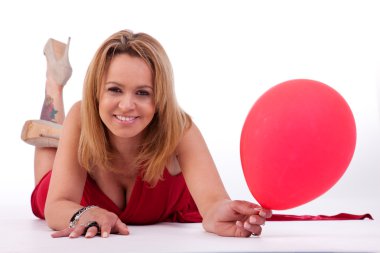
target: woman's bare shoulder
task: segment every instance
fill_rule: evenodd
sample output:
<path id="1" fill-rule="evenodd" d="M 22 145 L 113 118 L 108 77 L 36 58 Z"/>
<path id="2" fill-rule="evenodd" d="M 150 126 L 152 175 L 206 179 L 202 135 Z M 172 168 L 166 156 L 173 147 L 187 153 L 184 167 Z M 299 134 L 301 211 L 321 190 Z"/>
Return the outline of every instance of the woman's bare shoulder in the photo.
<path id="1" fill-rule="evenodd" d="M 179 154 L 182 152 L 184 152 L 190 148 L 195 148 L 199 145 L 204 145 L 204 140 L 201 132 L 197 126 L 193 121 L 189 128 L 187 128 L 184 132 L 182 137 L 176 149 L 176 153 Z"/>
<path id="2" fill-rule="evenodd" d="M 70 112 L 68 113 L 74 113 L 80 115 L 81 107 L 81 103 L 82 105 L 81 101 L 78 101 L 74 103 L 70 109 Z"/>
<path id="3" fill-rule="evenodd" d="M 65 124 L 67 123 L 72 124 L 74 123 L 75 125 L 80 126 L 81 118 L 81 101 L 77 101 L 79 102 L 74 103 L 72 107 L 70 109 L 67 115 L 65 120 Z"/>
<path id="4" fill-rule="evenodd" d="M 183 138 L 191 138 L 195 135 L 196 136 L 202 136 L 202 134 L 200 130 L 196 124 L 195 122 L 192 122 L 190 126 L 184 131 Z"/>

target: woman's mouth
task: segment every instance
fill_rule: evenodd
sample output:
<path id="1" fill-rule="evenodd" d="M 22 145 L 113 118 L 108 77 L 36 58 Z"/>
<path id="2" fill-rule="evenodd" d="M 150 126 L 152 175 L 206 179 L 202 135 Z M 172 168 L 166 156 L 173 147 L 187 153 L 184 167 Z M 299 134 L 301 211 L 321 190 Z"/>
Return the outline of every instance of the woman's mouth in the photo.
<path id="1" fill-rule="evenodd" d="M 121 121 L 127 123 L 131 123 L 139 117 L 133 116 L 127 116 L 115 115 L 116 118 Z"/>

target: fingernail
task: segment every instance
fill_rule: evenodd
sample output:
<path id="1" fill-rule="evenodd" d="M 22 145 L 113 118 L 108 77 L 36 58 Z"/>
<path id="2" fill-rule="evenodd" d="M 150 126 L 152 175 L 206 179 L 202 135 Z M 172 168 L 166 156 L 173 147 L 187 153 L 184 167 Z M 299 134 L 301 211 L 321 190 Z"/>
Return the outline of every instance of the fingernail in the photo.
<path id="1" fill-rule="evenodd" d="M 247 222 L 244 223 L 244 228 L 248 230 L 251 229 L 252 226 Z"/>
<path id="2" fill-rule="evenodd" d="M 251 224 L 252 223 L 256 223 L 257 221 L 257 219 L 253 216 L 251 216 L 249 220 Z"/>
<path id="3" fill-rule="evenodd" d="M 266 212 L 265 212 L 261 210 L 259 214 L 260 216 L 265 218 L 266 216 Z"/>
<path id="4" fill-rule="evenodd" d="M 238 220 L 237 222 L 236 220 L 236 226 L 241 227 L 243 227 L 243 223 L 242 222 Z"/>
<path id="5" fill-rule="evenodd" d="M 103 232 L 102 235 L 103 238 L 107 238 L 108 236 L 108 232 Z"/>
<path id="6" fill-rule="evenodd" d="M 69 234 L 69 238 L 73 238 L 76 237 L 76 233 L 74 231 Z"/>
<path id="7" fill-rule="evenodd" d="M 260 233 L 256 234 L 252 234 L 253 236 L 258 237 L 262 234 Z"/>

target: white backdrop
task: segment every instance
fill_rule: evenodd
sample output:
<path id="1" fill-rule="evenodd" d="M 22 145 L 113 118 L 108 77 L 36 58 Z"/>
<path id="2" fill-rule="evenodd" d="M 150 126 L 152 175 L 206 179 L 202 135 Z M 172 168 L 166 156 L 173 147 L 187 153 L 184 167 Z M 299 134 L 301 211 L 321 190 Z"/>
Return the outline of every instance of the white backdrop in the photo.
<path id="1" fill-rule="evenodd" d="M 0 195 L 2 202 L 25 206 L 29 204 L 30 193 L 33 188 L 33 148 L 20 140 L 20 131 L 25 120 L 39 117 L 44 94 L 45 59 L 42 53 L 45 42 L 50 36 L 64 42 L 71 35 L 70 61 L 74 70 L 73 75 L 66 87 L 64 97 L 67 111 L 73 103 L 81 98 L 82 82 L 89 62 L 100 43 L 113 32 L 127 28 L 137 32 L 146 32 L 157 38 L 165 47 L 174 67 L 177 97 L 182 107 L 191 115 L 202 131 L 212 153 L 226 187 L 232 198 L 252 200 L 244 179 L 240 163 L 239 146 L 241 129 L 248 111 L 258 97 L 269 88 L 281 82 L 296 78 L 308 78 L 326 83 L 342 94 L 350 105 L 356 120 L 358 137 L 356 150 L 351 164 L 342 178 L 332 189 L 319 198 L 291 212 L 301 212 L 305 209 L 321 212 L 339 212 L 343 211 L 364 212 L 372 210 L 374 202 L 380 199 L 380 119 L 379 56 L 380 39 L 379 32 L 380 16 L 376 1 L 321 0 L 315 1 L 236 1 L 232 0 L 150 1 L 109 0 L 105 1 L 64 1 L 20 0 L 0 2 L 0 24 L 1 28 L 0 55 L 2 90 L 0 94 L 2 157 L 0 184 Z"/>

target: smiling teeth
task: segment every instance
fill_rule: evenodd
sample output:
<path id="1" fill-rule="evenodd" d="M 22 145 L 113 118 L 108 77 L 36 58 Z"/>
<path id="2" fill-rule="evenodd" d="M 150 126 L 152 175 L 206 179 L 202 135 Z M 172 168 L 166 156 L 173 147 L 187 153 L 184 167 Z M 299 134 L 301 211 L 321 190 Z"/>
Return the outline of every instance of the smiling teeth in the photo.
<path id="1" fill-rule="evenodd" d="M 116 118 L 122 121 L 124 121 L 128 122 L 132 121 L 137 117 L 127 116 L 116 116 Z"/>

